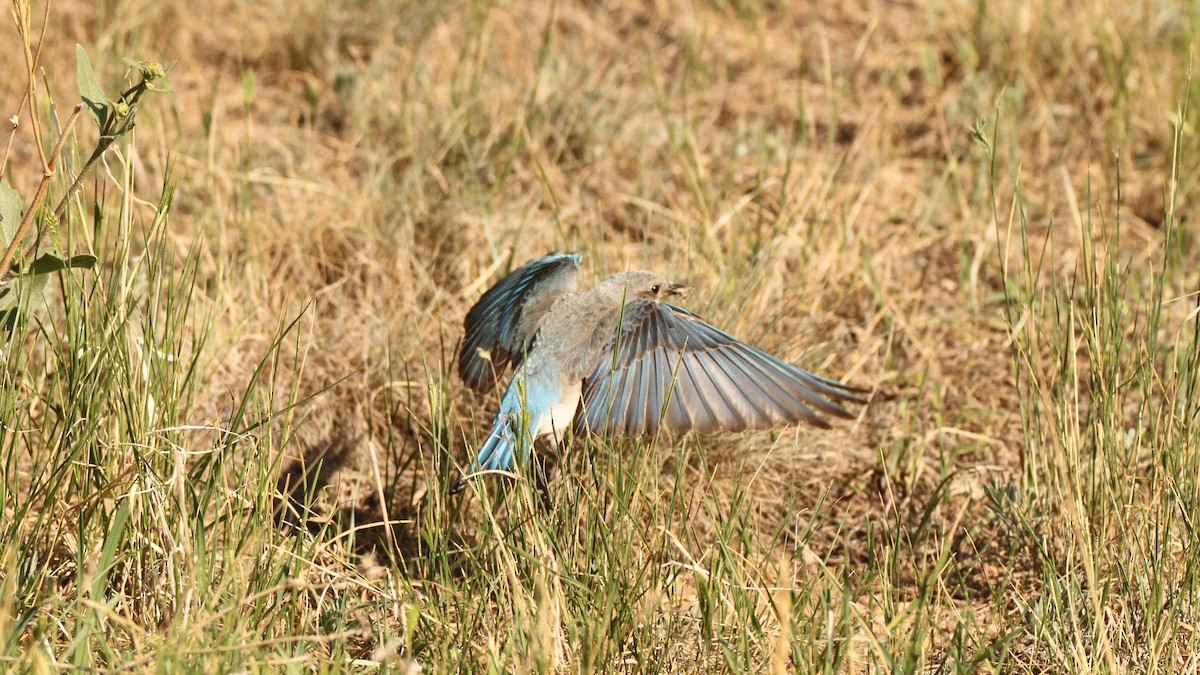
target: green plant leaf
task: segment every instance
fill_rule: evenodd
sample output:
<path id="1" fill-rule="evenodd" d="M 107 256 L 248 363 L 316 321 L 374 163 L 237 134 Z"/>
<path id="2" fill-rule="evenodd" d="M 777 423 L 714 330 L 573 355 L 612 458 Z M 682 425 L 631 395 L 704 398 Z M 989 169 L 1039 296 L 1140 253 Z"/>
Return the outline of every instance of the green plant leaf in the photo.
<path id="1" fill-rule="evenodd" d="M 94 255 L 83 254 L 64 259 L 48 253 L 40 256 L 24 271 L 10 281 L 0 292 L 0 330 L 9 332 L 13 330 L 20 315 L 42 310 L 47 306 L 46 291 L 51 274 L 70 268 L 92 269 L 98 261 Z"/>
<path id="2" fill-rule="evenodd" d="M 45 275 L 19 276 L 12 279 L 0 293 L 0 310 L 15 308 L 19 306 L 24 309 L 28 309 L 33 306 L 44 304 L 43 292 L 46 288 L 49 277 Z"/>
<path id="3" fill-rule="evenodd" d="M 19 194 L 6 182 L 0 180 L 0 235 L 3 239 L 3 244 L 7 245 L 15 235 L 21 219 L 22 209 L 22 201 Z"/>
<path id="4" fill-rule="evenodd" d="M 0 293 L 0 330 L 12 331 L 20 314 L 42 309 L 46 306 L 45 293 L 50 277 L 44 274 L 35 276 L 23 277 L 17 277 L 11 280 Z"/>
<path id="5" fill-rule="evenodd" d="M 92 598 L 99 603 L 108 595 L 106 591 L 109 577 L 113 569 L 117 546 L 120 541 L 130 514 L 129 504 L 130 498 L 121 499 L 113 518 L 111 526 L 106 536 L 99 562 L 97 566 L 96 575 L 92 581 Z"/>
<path id="6" fill-rule="evenodd" d="M 107 98 L 97 80 L 89 60 L 82 46 L 78 44 L 76 46 L 77 66 L 76 72 L 78 88 L 82 99 L 89 108 L 100 127 L 103 128 L 107 120 L 109 104 Z"/>
<path id="7" fill-rule="evenodd" d="M 69 268 L 75 268 L 90 269 L 94 267 L 97 261 L 96 256 L 85 254 L 73 256 L 64 260 L 52 254 L 47 253 L 37 258 L 22 276 L 29 276 L 49 274 Z"/>

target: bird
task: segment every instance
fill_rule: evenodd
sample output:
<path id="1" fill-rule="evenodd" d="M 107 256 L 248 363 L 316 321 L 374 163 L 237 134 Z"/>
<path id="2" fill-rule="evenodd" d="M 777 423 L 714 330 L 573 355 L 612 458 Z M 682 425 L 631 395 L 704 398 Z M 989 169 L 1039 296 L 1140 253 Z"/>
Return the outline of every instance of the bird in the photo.
<path id="1" fill-rule="evenodd" d="M 504 392 L 489 433 L 466 472 L 450 488 L 451 495 L 462 491 L 476 474 L 514 470 L 519 462 L 527 461 L 535 439 L 550 435 L 560 446 L 571 435 L 629 436 L 655 435 L 663 429 L 676 433 L 762 429 L 804 422 L 826 429 L 831 426 L 820 414 L 853 418 L 840 402 L 865 403 L 861 396 L 866 390 L 813 374 L 741 341 L 672 302 L 690 292 L 689 286 L 671 282 L 653 271 L 635 270 L 612 274 L 587 291 L 579 292 L 577 277 L 583 258 L 579 253 L 553 253 L 520 266 L 487 290 L 466 314 L 457 373 L 470 388 L 490 392 L 510 365 L 516 372 Z"/>

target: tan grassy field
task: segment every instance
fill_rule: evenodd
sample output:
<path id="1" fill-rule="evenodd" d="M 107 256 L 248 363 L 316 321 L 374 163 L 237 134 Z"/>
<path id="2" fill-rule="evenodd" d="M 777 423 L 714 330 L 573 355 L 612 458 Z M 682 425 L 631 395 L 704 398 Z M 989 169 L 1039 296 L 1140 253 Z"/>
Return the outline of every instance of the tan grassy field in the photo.
<path id="1" fill-rule="evenodd" d="M 75 44 L 83 45 L 106 92 L 137 83 L 122 58 L 172 63 L 168 92 L 142 99 L 134 132 L 116 142 L 57 224 L 44 223 L 43 249 L 97 255 L 97 267 L 54 275 L 46 308 L 22 318 L 5 338 L 0 375 L 0 661 L 20 670 L 567 672 L 1195 672 L 1200 669 L 1200 361 L 1197 112 L 1188 97 L 1200 8 L 1182 0 L 823 2 L 605 0 L 582 2 L 61 1 L 32 5 L 33 48 L 41 47 L 34 102 L 47 149 L 78 95 Z M 813 371 L 870 389 L 870 402 L 833 428 L 608 442 L 578 439 L 552 472 L 548 504 L 528 482 L 479 481 L 460 498 L 445 491 L 486 433 L 499 394 L 474 395 L 452 371 L 464 315 L 481 293 L 515 265 L 557 249 L 584 253 L 583 286 L 623 269 L 649 268 L 696 287 L 685 306 L 732 333 Z M 29 119 L 24 45 L 10 24 L 1 34 L 0 112 L 20 115 L 2 174 L 28 205 L 43 173 Z M 96 121 L 81 116 L 46 203 L 57 204 L 98 140 Z"/>

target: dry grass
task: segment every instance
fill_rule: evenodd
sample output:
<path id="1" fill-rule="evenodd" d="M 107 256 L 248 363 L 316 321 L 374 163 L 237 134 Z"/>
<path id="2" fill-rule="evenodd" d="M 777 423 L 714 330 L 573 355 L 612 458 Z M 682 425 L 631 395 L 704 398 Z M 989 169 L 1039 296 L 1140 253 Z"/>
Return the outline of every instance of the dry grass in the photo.
<path id="1" fill-rule="evenodd" d="M 153 100 L 95 188 L 104 226 L 81 208 L 75 234 L 107 267 L 82 309 L 13 338 L 5 349 L 29 354 L 6 366 L 5 519 L 0 622 L 5 655 L 30 666 L 349 669 L 683 671 L 1196 671 L 1196 475 L 1200 470 L 1194 296 L 1198 286 L 1196 116 L 1184 103 L 1200 15 L 1186 2 L 845 3 L 702 2 L 472 3 L 125 1 L 91 4 L 54 3 L 43 61 L 55 101 L 73 101 L 74 42 L 85 45 L 103 83 L 122 77 L 121 57 L 175 61 L 171 95 Z M 473 395 L 449 373 L 462 318 L 476 297 L 512 265 L 554 249 L 585 253 L 585 283 L 628 267 L 652 268 L 697 287 L 688 306 L 731 332 L 816 371 L 875 389 L 855 421 L 834 428 L 575 448 L 556 471 L 548 510 L 526 486 L 450 501 L 444 489 L 484 431 L 497 397 Z M 80 391 L 60 383 L 71 341 L 115 345 L 119 374 L 98 383 L 96 401 L 71 414 Z M 6 176 L 24 195 L 41 176 L 27 136 L 18 135 Z M 150 229 L 167 174 L 176 189 L 164 231 Z M 29 492 L 58 461 L 68 482 L 44 496 Z M 15 110 L 24 82 L 0 78 L 0 110 Z M 122 207 L 121 184 L 141 201 Z M 179 357 L 165 366 L 150 347 Z"/>

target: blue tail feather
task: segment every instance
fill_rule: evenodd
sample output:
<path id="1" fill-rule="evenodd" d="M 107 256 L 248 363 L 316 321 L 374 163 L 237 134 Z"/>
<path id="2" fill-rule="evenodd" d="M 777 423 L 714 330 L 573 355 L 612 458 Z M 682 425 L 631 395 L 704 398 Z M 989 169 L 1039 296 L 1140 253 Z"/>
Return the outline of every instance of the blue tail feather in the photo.
<path id="1" fill-rule="evenodd" d="M 525 436 L 527 441 L 519 443 L 521 461 L 525 461 L 528 457 L 531 444 L 528 440 L 528 433 L 523 434 L 512 426 L 506 415 L 498 415 L 488 438 L 480 448 L 469 470 L 450 487 L 450 494 L 455 494 L 465 489 L 467 481 L 474 474 L 481 471 L 505 471 L 514 469 L 516 465 L 516 451 L 511 437 L 518 435 Z M 528 428 L 537 428 L 532 425 Z"/>

